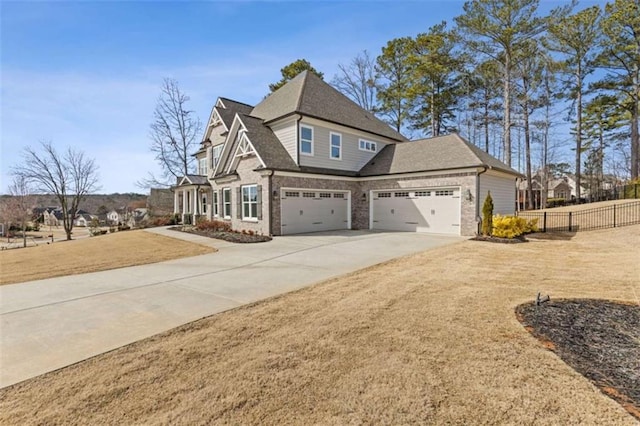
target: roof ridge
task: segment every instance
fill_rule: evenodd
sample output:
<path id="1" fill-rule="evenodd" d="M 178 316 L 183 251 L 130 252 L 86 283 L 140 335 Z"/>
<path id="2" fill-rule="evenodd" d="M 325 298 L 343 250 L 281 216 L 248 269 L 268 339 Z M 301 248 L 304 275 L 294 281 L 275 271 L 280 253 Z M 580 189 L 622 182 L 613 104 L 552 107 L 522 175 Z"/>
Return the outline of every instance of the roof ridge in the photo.
<path id="1" fill-rule="evenodd" d="M 309 74 L 310 74 L 308 70 L 305 70 L 301 72 L 303 81 L 302 81 L 296 104 L 295 110 L 297 113 L 300 109 L 302 102 L 302 101 L 307 84 Z"/>
<path id="2" fill-rule="evenodd" d="M 220 96 L 217 98 L 226 100 L 239 104 L 249 107 L 254 108 L 254 105 L 249 104 L 241 101 L 237 101 L 237 100 L 222 96 Z M 215 108 L 215 105 L 214 106 Z"/>

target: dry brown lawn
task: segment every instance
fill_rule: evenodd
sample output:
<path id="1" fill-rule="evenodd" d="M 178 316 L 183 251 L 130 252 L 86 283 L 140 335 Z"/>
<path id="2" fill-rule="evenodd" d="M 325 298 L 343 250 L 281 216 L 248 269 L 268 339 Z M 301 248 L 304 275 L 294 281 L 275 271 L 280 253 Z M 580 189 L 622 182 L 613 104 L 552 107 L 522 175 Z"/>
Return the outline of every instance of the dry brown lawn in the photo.
<path id="1" fill-rule="evenodd" d="M 640 225 L 627 228 L 580 233 L 570 239 L 539 239 L 522 245 L 467 241 L 381 264 L 289 294 L 204 319 L 52 373 L 0 390 L 0 424 L 52 424 L 56 423 L 111 424 L 513 424 L 636 424 L 634 418 L 530 335 L 516 319 L 514 307 L 533 300 L 538 290 L 555 298 L 606 298 L 638 303 L 640 274 L 638 245 Z"/>
<path id="2" fill-rule="evenodd" d="M 130 266 L 146 264 L 209 253 L 216 250 L 208 247 L 139 230 L 135 230 L 69 241 L 63 241 L 21 249 L 4 250 L 0 252 L 0 285 L 15 283 L 47 278 L 113 269 Z"/>
<path id="3" fill-rule="evenodd" d="M 543 212 L 545 211 L 550 212 L 566 212 L 570 211 L 574 212 L 612 206 L 613 204 L 618 205 L 622 205 L 632 203 L 636 203 L 640 202 L 640 199 L 621 199 L 619 200 L 614 200 L 598 202 L 581 204 L 566 206 L 545 209 L 535 210 Z"/>

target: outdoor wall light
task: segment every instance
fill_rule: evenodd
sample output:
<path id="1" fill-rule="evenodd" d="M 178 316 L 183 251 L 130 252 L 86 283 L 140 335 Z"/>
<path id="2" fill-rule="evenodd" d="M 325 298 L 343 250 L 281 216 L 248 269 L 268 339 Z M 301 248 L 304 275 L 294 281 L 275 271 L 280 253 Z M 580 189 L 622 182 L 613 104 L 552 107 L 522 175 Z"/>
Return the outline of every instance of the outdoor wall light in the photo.
<path id="1" fill-rule="evenodd" d="M 473 197 L 472 193 L 471 193 L 470 189 L 467 189 L 465 193 L 465 199 L 468 201 L 472 201 Z"/>
<path id="2" fill-rule="evenodd" d="M 273 198 L 277 198 L 278 194 L 278 193 L 275 189 L 273 192 Z"/>

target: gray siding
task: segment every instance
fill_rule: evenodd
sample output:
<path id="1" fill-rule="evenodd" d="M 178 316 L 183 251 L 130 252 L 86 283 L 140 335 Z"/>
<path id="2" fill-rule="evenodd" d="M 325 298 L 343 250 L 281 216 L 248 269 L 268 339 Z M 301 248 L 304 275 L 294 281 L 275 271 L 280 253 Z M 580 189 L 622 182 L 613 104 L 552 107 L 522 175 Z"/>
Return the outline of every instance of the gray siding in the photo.
<path id="1" fill-rule="evenodd" d="M 486 198 L 488 190 L 490 191 L 494 206 L 494 214 L 507 215 L 513 215 L 515 212 L 516 193 L 515 176 L 509 177 L 496 175 L 492 175 L 490 171 L 479 176 L 480 183 L 479 208 L 481 216 L 482 207 Z"/>
<path id="2" fill-rule="evenodd" d="M 297 163 L 297 145 L 296 122 L 295 118 L 273 125 L 271 128 L 275 135 L 280 141 L 289 154 L 293 160 Z"/>
<path id="3" fill-rule="evenodd" d="M 300 155 L 300 165 L 332 169 L 358 171 L 386 145 L 379 137 L 362 137 L 355 134 L 332 129 L 333 128 L 312 124 L 308 124 L 303 121 L 301 124 L 308 125 L 314 128 L 313 141 L 314 145 L 313 150 L 314 156 Z M 337 160 L 330 158 L 330 132 L 338 133 L 342 135 L 342 158 Z M 372 152 L 364 151 L 359 149 L 359 139 L 365 139 L 377 143 L 377 152 Z"/>

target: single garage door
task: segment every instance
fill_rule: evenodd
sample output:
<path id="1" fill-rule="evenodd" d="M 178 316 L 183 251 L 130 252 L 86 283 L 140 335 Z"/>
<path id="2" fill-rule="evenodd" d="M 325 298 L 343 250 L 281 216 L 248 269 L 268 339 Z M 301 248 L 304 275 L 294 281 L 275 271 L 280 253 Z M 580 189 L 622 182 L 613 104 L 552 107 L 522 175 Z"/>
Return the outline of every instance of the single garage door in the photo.
<path id="1" fill-rule="evenodd" d="M 460 235 L 460 188 L 438 188 L 436 189 L 386 190 L 373 192 L 372 201 L 372 229 L 421 232 L 451 234 Z"/>
<path id="2" fill-rule="evenodd" d="M 348 229 L 349 225 L 348 219 L 349 211 L 348 192 L 332 191 L 327 190 L 323 191 L 303 189 L 282 189 L 281 194 L 281 223 L 282 235 L 301 233 Z"/>

